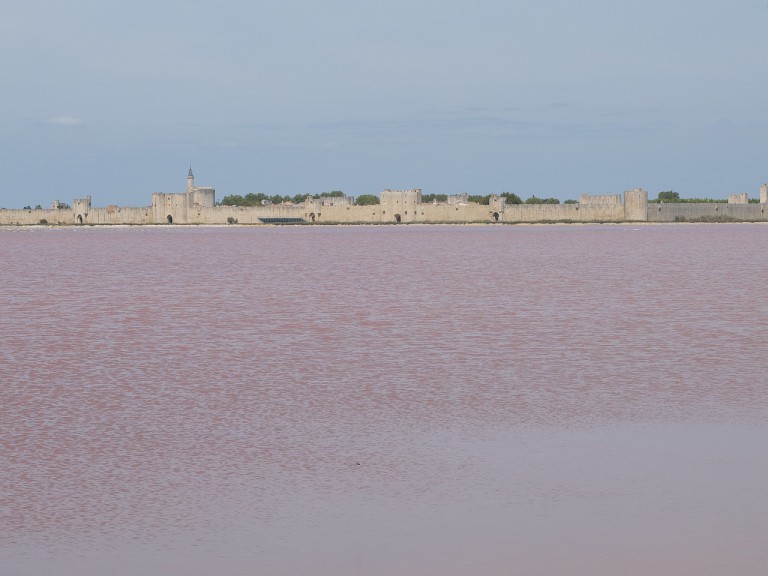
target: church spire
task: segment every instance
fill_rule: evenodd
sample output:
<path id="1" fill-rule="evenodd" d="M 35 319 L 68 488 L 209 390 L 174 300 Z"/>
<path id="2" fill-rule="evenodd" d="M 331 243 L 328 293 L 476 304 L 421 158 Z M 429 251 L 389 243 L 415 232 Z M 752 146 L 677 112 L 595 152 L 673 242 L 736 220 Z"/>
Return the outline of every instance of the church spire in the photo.
<path id="1" fill-rule="evenodd" d="M 193 190 L 194 186 L 194 177 L 191 165 L 190 166 L 187 178 L 187 192 L 191 192 Z"/>

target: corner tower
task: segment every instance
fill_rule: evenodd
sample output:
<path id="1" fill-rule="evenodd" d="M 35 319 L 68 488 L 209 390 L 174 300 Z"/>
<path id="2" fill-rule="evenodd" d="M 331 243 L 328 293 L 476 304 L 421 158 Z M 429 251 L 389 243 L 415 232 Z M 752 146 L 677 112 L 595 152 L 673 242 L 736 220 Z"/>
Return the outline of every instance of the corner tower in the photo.
<path id="1" fill-rule="evenodd" d="M 632 190 L 624 192 L 624 221 L 648 221 L 648 193 L 640 188 L 636 188 Z"/>

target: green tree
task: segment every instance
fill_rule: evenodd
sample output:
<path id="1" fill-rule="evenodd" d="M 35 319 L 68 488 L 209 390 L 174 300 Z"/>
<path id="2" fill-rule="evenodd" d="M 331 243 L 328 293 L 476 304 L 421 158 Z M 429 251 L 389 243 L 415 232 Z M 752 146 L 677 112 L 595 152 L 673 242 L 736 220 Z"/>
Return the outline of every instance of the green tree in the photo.
<path id="1" fill-rule="evenodd" d="M 559 199 L 553 198 L 538 198 L 537 196 L 533 195 L 524 202 L 527 204 L 560 204 Z"/>
<path id="2" fill-rule="evenodd" d="M 658 198 L 657 196 L 658 201 L 669 202 L 679 202 L 680 198 L 679 193 L 672 191 L 663 191 L 658 193 Z"/>
<path id="3" fill-rule="evenodd" d="M 220 204 L 227 206 L 244 206 L 248 205 L 245 200 L 243 196 L 239 195 L 227 195 L 221 200 Z"/>
<path id="4" fill-rule="evenodd" d="M 267 199 L 267 196 L 263 193 L 248 193 L 244 198 L 245 202 L 247 206 L 258 206 L 262 205 L 263 201 Z"/>
<path id="5" fill-rule="evenodd" d="M 505 204 L 520 204 L 523 202 L 518 195 L 510 192 L 503 192 L 499 195 L 505 199 Z"/>
<path id="6" fill-rule="evenodd" d="M 481 195 L 468 195 L 468 201 L 471 202 L 483 205 L 489 205 L 490 201 L 490 195 L 483 196 Z"/>
<path id="7" fill-rule="evenodd" d="M 380 204 L 380 200 L 378 196 L 371 194 L 366 194 L 356 197 L 355 204 L 359 206 L 376 205 Z"/>
<path id="8" fill-rule="evenodd" d="M 344 192 L 336 190 L 337 191 L 325 192 L 313 195 L 313 199 L 318 199 L 328 197 L 343 197 L 347 195 Z"/>

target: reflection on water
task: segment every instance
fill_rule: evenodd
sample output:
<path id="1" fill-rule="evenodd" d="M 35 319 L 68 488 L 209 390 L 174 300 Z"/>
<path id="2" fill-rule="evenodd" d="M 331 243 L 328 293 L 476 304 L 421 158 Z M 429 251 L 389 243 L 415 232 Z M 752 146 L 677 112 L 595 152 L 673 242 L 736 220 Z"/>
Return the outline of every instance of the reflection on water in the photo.
<path id="1" fill-rule="evenodd" d="M 0 232 L 3 331 L 0 335 L 0 559 L 11 575 L 253 574 L 382 575 L 547 574 L 766 574 L 768 394 L 764 385 L 768 230 L 760 225 L 674 226 L 428 227 L 7 229 Z"/>

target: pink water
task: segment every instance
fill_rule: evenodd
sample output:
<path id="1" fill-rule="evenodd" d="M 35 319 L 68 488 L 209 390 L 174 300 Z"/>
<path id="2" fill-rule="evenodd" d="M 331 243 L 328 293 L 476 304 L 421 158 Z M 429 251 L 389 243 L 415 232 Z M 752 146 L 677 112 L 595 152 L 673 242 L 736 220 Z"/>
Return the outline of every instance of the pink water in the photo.
<path id="1" fill-rule="evenodd" d="M 768 227 L 761 225 L 685 225 L 660 226 L 208 228 L 0 229 L 0 575 L 162 575 L 554 575 L 755 576 L 768 574 L 768 298 Z"/>

